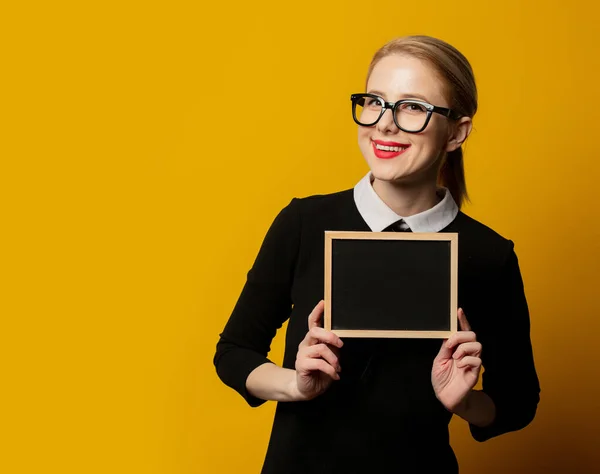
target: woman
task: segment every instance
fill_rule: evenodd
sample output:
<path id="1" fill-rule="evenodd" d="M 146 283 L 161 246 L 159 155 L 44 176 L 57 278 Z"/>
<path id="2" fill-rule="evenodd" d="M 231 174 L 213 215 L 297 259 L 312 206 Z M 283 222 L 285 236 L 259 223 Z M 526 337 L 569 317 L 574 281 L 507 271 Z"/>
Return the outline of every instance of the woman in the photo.
<path id="1" fill-rule="evenodd" d="M 513 243 L 459 210 L 466 194 L 461 147 L 469 135 L 477 106 L 475 81 L 468 60 L 449 44 L 431 37 L 415 36 L 393 40 L 376 52 L 368 71 L 366 93 L 352 95 L 353 119 L 358 125 L 358 144 L 371 171 L 352 188 L 333 194 L 294 199 L 278 215 L 268 232 L 237 303 L 216 347 L 215 364 L 219 377 L 255 407 L 271 399 L 279 402 L 262 473 L 397 473 L 428 472 L 441 467 L 447 473 L 458 472 L 457 461 L 449 444 L 448 423 L 454 414 L 467 421 L 474 439 L 481 441 L 528 426 L 536 412 L 540 391 L 531 348 L 528 308 Z M 440 345 L 439 340 L 342 339 L 322 328 L 325 230 L 444 232 L 459 232 L 459 331 Z M 266 359 L 276 330 L 289 318 L 283 368 Z M 474 390 L 482 364 L 485 368 L 482 391 Z"/>

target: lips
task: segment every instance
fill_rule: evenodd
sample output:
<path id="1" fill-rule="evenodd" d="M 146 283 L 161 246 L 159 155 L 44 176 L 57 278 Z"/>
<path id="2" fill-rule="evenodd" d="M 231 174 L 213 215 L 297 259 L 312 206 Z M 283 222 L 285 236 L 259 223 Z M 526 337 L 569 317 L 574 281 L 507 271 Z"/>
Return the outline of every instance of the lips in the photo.
<path id="1" fill-rule="evenodd" d="M 410 144 L 408 144 L 390 141 L 372 140 L 372 145 L 374 152 L 375 156 L 381 159 L 391 159 L 396 157 L 402 154 L 410 148 Z"/>

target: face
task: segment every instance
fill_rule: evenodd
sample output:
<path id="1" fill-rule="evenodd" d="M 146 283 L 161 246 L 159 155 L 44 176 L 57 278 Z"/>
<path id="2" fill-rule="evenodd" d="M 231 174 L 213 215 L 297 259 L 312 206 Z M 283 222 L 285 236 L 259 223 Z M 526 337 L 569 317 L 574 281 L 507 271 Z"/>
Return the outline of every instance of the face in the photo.
<path id="1" fill-rule="evenodd" d="M 439 114 L 433 113 L 426 129 L 418 133 L 408 133 L 400 130 L 394 122 L 391 110 L 386 110 L 382 118 L 373 126 L 359 126 L 358 133 L 359 146 L 375 179 L 385 181 L 418 184 L 437 180 L 437 169 L 446 152 L 458 148 L 463 140 L 456 140 L 454 126 L 449 119 Z M 445 95 L 445 84 L 433 68 L 421 60 L 407 56 L 394 54 L 383 58 L 375 66 L 368 80 L 366 93 L 372 93 L 380 96 L 388 102 L 395 102 L 402 99 L 421 99 L 433 105 L 449 108 L 450 104 Z M 380 150 L 383 145 L 388 150 Z"/>

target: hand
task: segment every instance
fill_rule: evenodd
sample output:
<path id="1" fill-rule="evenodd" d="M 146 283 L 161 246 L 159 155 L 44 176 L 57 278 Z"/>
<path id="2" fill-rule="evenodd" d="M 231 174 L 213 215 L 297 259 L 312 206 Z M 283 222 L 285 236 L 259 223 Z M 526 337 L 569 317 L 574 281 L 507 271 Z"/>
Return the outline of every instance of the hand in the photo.
<path id="1" fill-rule="evenodd" d="M 458 308 L 458 316 L 461 330 L 445 341 L 433 363 L 432 372 L 432 384 L 437 397 L 447 410 L 455 412 L 464 405 L 467 396 L 476 384 L 478 380 L 482 362 L 480 357 L 482 350 L 481 344 L 477 342 L 475 333 L 471 331 L 471 328 L 462 309 Z"/>
<path id="2" fill-rule="evenodd" d="M 301 399 L 306 400 L 312 399 L 326 391 L 334 380 L 339 380 L 340 365 L 338 355 L 343 343 L 337 335 L 320 327 L 325 303 L 321 300 L 308 317 L 308 332 L 300 344 L 295 365 L 297 390 Z"/>

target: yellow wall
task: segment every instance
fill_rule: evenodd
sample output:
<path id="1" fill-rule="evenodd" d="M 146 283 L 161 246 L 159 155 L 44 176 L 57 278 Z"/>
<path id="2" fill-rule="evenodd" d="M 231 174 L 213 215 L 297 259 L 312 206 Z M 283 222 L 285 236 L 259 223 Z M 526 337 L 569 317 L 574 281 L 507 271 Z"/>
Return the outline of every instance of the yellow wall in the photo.
<path id="1" fill-rule="evenodd" d="M 349 94 L 361 90 L 370 55 L 384 42 L 399 34 L 423 33 L 441 37 L 464 51 L 476 70 L 481 106 L 466 151 L 468 185 L 474 203 L 465 210 L 516 242 L 531 308 L 535 353 L 543 392 L 537 419 L 527 430 L 482 444 L 473 442 L 461 421 L 452 422 L 452 440 L 464 473 L 506 473 L 591 472 L 599 463 L 600 386 L 598 370 L 600 222 L 595 187 L 600 170 L 598 16 L 596 2 L 375 1 L 308 1 L 289 5 L 284 2 L 120 2 L 16 2 L 2 7 L 0 30 L 2 48 L 0 209 L 2 217 L 2 381 L 0 471 L 4 473 L 110 473 L 177 474 L 258 472 L 265 452 L 274 404 L 253 410 L 217 379 L 212 364 L 214 346 L 245 279 L 246 272 L 274 215 L 293 197 L 350 188 L 367 171 L 356 144 L 356 130 L 350 116 Z M 276 361 L 282 356 L 282 338 L 274 347 Z"/>

